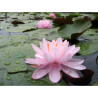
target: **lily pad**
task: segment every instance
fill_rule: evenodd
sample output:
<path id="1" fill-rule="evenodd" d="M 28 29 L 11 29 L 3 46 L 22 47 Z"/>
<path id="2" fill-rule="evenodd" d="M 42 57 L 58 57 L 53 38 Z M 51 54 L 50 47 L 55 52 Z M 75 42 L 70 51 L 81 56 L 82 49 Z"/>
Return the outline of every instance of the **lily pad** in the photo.
<path id="1" fill-rule="evenodd" d="M 8 87 L 8 85 L 19 86 L 25 86 L 23 85 L 28 86 L 28 85 L 31 86 L 29 85 L 35 86 L 39 86 L 37 85 L 42 86 L 55 86 L 59 85 L 62 86 L 66 86 L 66 84 L 64 80 L 62 80 L 57 84 L 55 84 L 51 83 L 48 77 L 49 76 L 46 76 L 38 80 L 36 80 L 32 79 L 32 72 L 22 72 L 18 73 L 12 74 L 7 74 L 6 78 L 7 79 L 3 81 L 3 85 L 7 85 Z"/>
<path id="2" fill-rule="evenodd" d="M 24 24 L 20 24 L 16 27 L 14 27 L 12 26 L 7 29 L 2 29 L 6 32 L 24 32 L 26 30 L 34 28 L 36 26 L 36 22 L 31 22 L 33 23 Z M 34 26 L 34 24 L 35 24 L 35 25 Z"/>
<path id="3" fill-rule="evenodd" d="M 27 67 L 25 63 L 24 62 L 24 58 L 29 57 L 33 58 L 31 57 L 33 57 L 35 53 L 32 48 L 30 44 L 27 44 L 23 45 L 25 44 L 21 44 L 17 46 L 12 46 L 6 47 L 2 49 L 0 49 L 0 55 L 1 53 L 0 58 L 0 63 L 1 61 L 0 67 L 3 68 L 7 68 L 8 70 L 8 72 L 12 73 L 13 72 L 26 71 L 27 69 Z"/>
<path id="4" fill-rule="evenodd" d="M 6 81 L 7 69 L 1 68 L 0 69 L 0 84 L 1 86 L 4 85 L 4 81 Z"/>
<path id="5" fill-rule="evenodd" d="M 77 17 L 74 17 L 74 20 L 81 19 L 86 20 L 90 20 L 91 21 L 95 19 L 97 15 L 95 14 L 83 14 L 85 13 L 81 14 Z"/>
<path id="6" fill-rule="evenodd" d="M 53 28 L 51 29 L 37 29 L 37 30 L 26 33 L 25 34 L 29 35 L 29 39 L 31 40 L 35 40 L 33 39 L 38 40 L 42 41 L 43 38 L 45 38 L 49 40 L 55 39 L 59 37 L 59 34 L 55 33 L 52 32 L 57 32 L 58 28 Z"/>
<path id="7" fill-rule="evenodd" d="M 85 32 L 90 26 L 91 28 L 91 22 L 89 21 L 80 20 L 76 20 L 76 22 L 75 20 L 73 24 L 68 24 L 60 28 L 58 32 L 62 37 L 72 39 L 70 38 L 74 39 L 81 35 L 83 32 L 84 34 L 84 30 Z"/>
<path id="8" fill-rule="evenodd" d="M 77 39 L 81 41 L 79 42 L 75 45 L 80 46 L 80 50 L 79 53 L 83 55 L 85 55 L 98 51 L 98 35 L 97 31 L 98 31 L 97 29 L 90 29 L 88 30 L 82 35 Z M 83 39 L 83 41 L 80 40 Z"/>

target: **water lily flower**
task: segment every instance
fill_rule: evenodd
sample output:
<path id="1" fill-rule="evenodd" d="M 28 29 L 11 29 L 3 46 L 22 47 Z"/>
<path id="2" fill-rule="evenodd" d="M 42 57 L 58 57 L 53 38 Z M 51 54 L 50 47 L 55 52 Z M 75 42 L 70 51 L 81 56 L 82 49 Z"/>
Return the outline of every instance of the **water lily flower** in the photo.
<path id="1" fill-rule="evenodd" d="M 56 18 L 55 14 L 49 14 L 49 17 L 54 18 Z"/>
<path id="2" fill-rule="evenodd" d="M 36 52 L 35 57 L 34 59 L 28 58 L 24 59 L 27 61 L 24 61 L 32 66 L 30 67 L 37 67 L 37 68 L 32 75 L 32 78 L 35 79 L 39 79 L 43 77 L 47 74 L 49 75 L 49 78 L 51 82 L 55 83 L 59 82 L 59 81 L 61 78 L 62 77 L 61 72 L 62 71 L 66 74 L 70 76 L 75 78 L 79 78 L 80 77 L 78 73 L 78 70 L 83 70 L 87 68 L 83 65 L 81 64 L 85 61 L 84 60 L 73 58 L 73 54 L 74 56 L 80 49 L 80 47 L 75 47 L 75 45 L 69 46 L 69 42 L 66 40 L 63 42 L 61 38 L 59 38 L 55 41 L 56 40 L 52 40 L 52 42 L 48 41 L 47 40 L 43 38 L 43 42 L 40 42 L 40 48 L 39 48 L 33 44 L 32 45 L 33 48 L 35 52 Z"/>
<path id="3" fill-rule="evenodd" d="M 51 21 L 47 20 L 42 20 L 38 21 L 38 22 L 36 26 L 38 28 L 43 28 L 41 29 L 47 28 L 48 29 L 52 28 L 52 24 Z"/>

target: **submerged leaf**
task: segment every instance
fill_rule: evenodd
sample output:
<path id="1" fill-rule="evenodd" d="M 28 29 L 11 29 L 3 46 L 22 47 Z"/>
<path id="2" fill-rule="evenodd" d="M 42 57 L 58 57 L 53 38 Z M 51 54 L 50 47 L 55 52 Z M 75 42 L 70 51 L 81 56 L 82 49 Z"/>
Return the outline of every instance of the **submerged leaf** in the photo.
<path id="1" fill-rule="evenodd" d="M 18 26 L 18 24 L 24 24 L 24 22 L 16 20 L 11 22 L 14 26 Z"/>
<path id="2" fill-rule="evenodd" d="M 72 17 L 68 17 L 64 18 L 57 18 L 53 20 L 53 23 L 58 26 L 61 26 L 67 24 L 71 24 L 72 22 Z"/>

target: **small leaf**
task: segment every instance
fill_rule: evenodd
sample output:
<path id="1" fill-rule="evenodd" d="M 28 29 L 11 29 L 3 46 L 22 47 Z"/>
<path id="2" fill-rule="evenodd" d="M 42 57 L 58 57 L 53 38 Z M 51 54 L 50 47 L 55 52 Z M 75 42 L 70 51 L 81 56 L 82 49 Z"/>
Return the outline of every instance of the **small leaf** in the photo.
<path id="1" fill-rule="evenodd" d="M 11 22 L 14 26 L 18 26 L 18 24 L 24 24 L 24 22 L 16 20 Z"/>

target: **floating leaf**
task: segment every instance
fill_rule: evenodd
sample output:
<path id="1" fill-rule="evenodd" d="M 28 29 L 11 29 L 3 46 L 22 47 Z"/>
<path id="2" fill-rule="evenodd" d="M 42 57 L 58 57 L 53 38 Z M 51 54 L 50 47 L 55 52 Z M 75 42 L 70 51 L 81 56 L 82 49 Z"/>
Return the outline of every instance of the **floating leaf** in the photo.
<path id="1" fill-rule="evenodd" d="M 97 29 L 90 29 L 88 30 L 82 35 L 77 39 L 81 41 L 79 42 L 75 45 L 80 46 L 80 50 L 79 53 L 83 55 L 85 55 L 98 51 L 98 35 L 97 31 L 98 31 Z M 83 41 L 80 40 L 83 39 Z"/>
<path id="2" fill-rule="evenodd" d="M 1 86 L 4 85 L 4 81 L 6 81 L 7 69 L 1 68 L 0 69 L 0 84 Z"/>
<path id="3" fill-rule="evenodd" d="M 62 37 L 72 39 L 70 38 L 74 39 L 81 35 L 83 33 L 91 26 L 91 22 L 89 21 L 80 20 L 76 20 L 76 22 L 75 20 L 73 24 L 68 24 L 60 28 L 58 32 Z"/>
<path id="4" fill-rule="evenodd" d="M 2 49 L 0 49 L 0 55 L 1 53 L 0 58 L 1 63 L 0 66 L 2 68 L 7 68 L 8 70 L 8 72 L 12 73 L 13 72 L 26 71 L 27 70 L 27 66 L 25 65 L 24 58 L 29 57 L 33 58 L 33 57 L 35 53 L 32 48 L 30 44 L 24 44 L 26 45 L 22 44 L 20 44 L 16 46 L 12 46 L 6 47 Z"/>
<path id="5" fill-rule="evenodd" d="M 6 76 L 6 80 L 4 80 L 2 85 L 6 85 L 9 86 L 7 85 L 20 86 L 29 86 L 27 85 L 31 86 L 29 85 L 38 86 L 38 85 L 41 86 L 55 86 L 59 85 L 62 86 L 66 86 L 66 82 L 65 84 L 64 80 L 61 80 L 58 84 L 54 84 L 50 82 L 49 78 L 47 76 L 42 78 L 38 80 L 36 80 L 32 79 L 32 72 L 19 72 L 21 73 L 9 74 Z"/>

